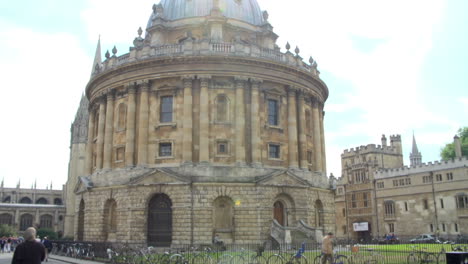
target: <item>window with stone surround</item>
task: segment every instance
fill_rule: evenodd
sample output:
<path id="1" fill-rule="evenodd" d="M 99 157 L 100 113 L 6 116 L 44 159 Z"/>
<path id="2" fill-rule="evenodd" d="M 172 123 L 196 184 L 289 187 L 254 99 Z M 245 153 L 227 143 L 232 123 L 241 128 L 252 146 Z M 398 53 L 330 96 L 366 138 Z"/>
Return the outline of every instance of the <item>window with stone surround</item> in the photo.
<path id="1" fill-rule="evenodd" d="M 33 225 L 33 216 L 30 214 L 23 214 L 20 218 L 20 231 L 25 231 L 25 230 Z"/>
<path id="2" fill-rule="evenodd" d="M 442 174 L 436 174 L 436 181 L 442 181 Z"/>
<path id="3" fill-rule="evenodd" d="M 214 204 L 214 226 L 215 232 L 233 232 L 234 207 L 234 202 L 230 197 L 222 196 L 215 199 Z"/>
<path id="4" fill-rule="evenodd" d="M 159 99 L 161 100 L 160 107 L 160 122 L 163 123 L 168 123 L 173 122 L 173 96 L 163 96 Z"/>
<path id="5" fill-rule="evenodd" d="M 440 202 L 441 208 L 444 209 L 444 202 L 442 198 L 441 197 Z"/>
<path id="6" fill-rule="evenodd" d="M 363 196 L 363 207 L 367 208 L 369 204 L 368 203 L 368 193 L 364 193 L 362 194 Z"/>
<path id="7" fill-rule="evenodd" d="M 47 199 L 46 199 L 42 197 L 40 198 L 36 201 L 36 204 L 48 204 L 48 203 Z"/>
<path id="8" fill-rule="evenodd" d="M 19 203 L 24 204 L 31 204 L 33 203 L 31 199 L 28 197 L 24 197 L 20 199 Z"/>
<path id="9" fill-rule="evenodd" d="M 459 232 L 458 227 L 458 223 L 455 223 L 454 226 L 454 230 L 455 232 Z"/>
<path id="10" fill-rule="evenodd" d="M 215 100 L 216 107 L 215 118 L 216 122 L 224 123 L 229 122 L 229 109 L 230 101 L 228 97 L 224 94 L 221 94 L 216 97 L 216 102 Z"/>
<path id="11" fill-rule="evenodd" d="M 356 197 L 356 195 L 354 192 L 351 196 L 352 206 L 350 207 L 355 208 L 357 207 Z"/>
<path id="12" fill-rule="evenodd" d="M 272 126 L 278 126 L 279 124 L 279 109 L 278 100 L 272 99 L 268 99 L 268 124 Z"/>
<path id="13" fill-rule="evenodd" d="M 0 215 L 0 224 L 5 225 L 12 225 L 13 221 L 13 216 L 9 214 L 8 214 L 5 213 Z"/>
<path id="14" fill-rule="evenodd" d="M 447 180 L 453 180 L 453 173 L 451 172 L 446 174 L 447 178 Z"/>
<path id="15" fill-rule="evenodd" d="M 429 209 L 428 201 L 429 200 L 425 199 L 423 201 L 423 207 L 425 210 Z"/>
<path id="16" fill-rule="evenodd" d="M 384 188 L 384 182 L 382 181 L 378 182 L 377 183 L 377 188 L 381 189 Z"/>
<path id="17" fill-rule="evenodd" d="M 384 202 L 384 206 L 385 212 L 384 210 L 385 216 L 386 217 L 391 217 L 391 218 L 395 217 L 395 205 L 394 201 L 386 201 Z"/>
<path id="18" fill-rule="evenodd" d="M 405 211 L 408 211 L 408 204 L 409 203 L 405 202 L 404 201 Z"/>
<path id="19" fill-rule="evenodd" d="M 389 223 L 388 225 L 389 231 L 390 233 L 394 233 L 395 232 L 394 223 Z"/>
<path id="20" fill-rule="evenodd" d="M 172 149 L 172 142 L 162 142 L 160 143 L 159 144 L 159 152 L 158 150 L 159 157 L 171 157 L 173 156 Z"/>
<path id="21" fill-rule="evenodd" d="M 456 200 L 457 208 L 460 209 L 468 209 L 468 195 L 464 194 L 460 194 L 456 196 Z"/>
<path id="22" fill-rule="evenodd" d="M 278 144 L 270 144 L 268 145 L 269 157 L 271 159 L 280 159 L 281 157 L 280 149 L 280 145 Z"/>
<path id="23" fill-rule="evenodd" d="M 423 176 L 423 183 L 431 183 L 432 181 L 432 176 Z"/>
<path id="24" fill-rule="evenodd" d="M 53 219 L 52 215 L 42 215 L 40 218 L 40 228 L 52 228 L 53 224 Z"/>
<path id="25" fill-rule="evenodd" d="M 230 151 L 229 146 L 229 142 L 226 140 L 219 140 L 216 142 L 217 150 L 217 155 L 221 156 L 225 156 L 229 155 Z"/>

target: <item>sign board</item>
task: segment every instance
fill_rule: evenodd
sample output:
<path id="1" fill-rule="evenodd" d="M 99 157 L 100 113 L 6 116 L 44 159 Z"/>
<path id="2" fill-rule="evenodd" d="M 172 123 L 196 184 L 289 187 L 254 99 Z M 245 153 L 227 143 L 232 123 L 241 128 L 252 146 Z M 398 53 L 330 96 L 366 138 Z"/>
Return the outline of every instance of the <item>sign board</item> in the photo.
<path id="1" fill-rule="evenodd" d="M 358 231 L 366 231 L 370 230 L 368 228 L 368 222 L 361 222 L 359 223 L 353 223 L 353 230 L 357 232 Z"/>

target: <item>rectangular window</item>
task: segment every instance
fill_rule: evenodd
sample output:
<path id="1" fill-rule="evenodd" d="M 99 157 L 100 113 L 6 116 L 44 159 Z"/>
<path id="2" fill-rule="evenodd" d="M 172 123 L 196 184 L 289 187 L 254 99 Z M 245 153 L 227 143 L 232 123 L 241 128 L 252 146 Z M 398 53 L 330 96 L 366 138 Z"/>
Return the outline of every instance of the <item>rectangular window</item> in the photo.
<path id="1" fill-rule="evenodd" d="M 381 188 L 379 189 L 384 188 L 384 182 L 377 182 L 377 188 Z"/>
<path id="2" fill-rule="evenodd" d="M 399 185 L 402 186 L 406 185 L 405 184 L 405 179 L 400 179 L 399 181 Z"/>
<path id="3" fill-rule="evenodd" d="M 394 223 L 390 223 L 388 224 L 389 228 L 389 232 L 393 233 L 394 231 L 395 233 L 394 228 Z"/>
<path id="4" fill-rule="evenodd" d="M 408 211 L 408 203 L 406 202 L 404 203 L 405 209 L 405 211 Z"/>
<path id="5" fill-rule="evenodd" d="M 442 231 L 445 232 L 446 232 L 446 226 L 443 222 L 442 227 Z"/>
<path id="6" fill-rule="evenodd" d="M 172 143 L 160 143 L 159 146 L 159 156 L 162 157 L 171 157 L 172 155 Z"/>
<path id="7" fill-rule="evenodd" d="M 455 232 L 458 232 L 458 225 L 456 222 L 454 225 Z"/>
<path id="8" fill-rule="evenodd" d="M 434 232 L 433 224 L 430 224 L 429 228 L 430 226 L 430 232 Z"/>
<path id="9" fill-rule="evenodd" d="M 395 206 L 393 201 L 386 201 L 388 202 L 384 202 L 385 213 L 385 217 L 394 217 L 395 215 Z"/>
<path id="10" fill-rule="evenodd" d="M 353 192 L 352 196 L 352 200 L 351 198 L 352 202 L 352 208 L 356 208 L 357 207 L 356 200 L 356 196 Z"/>
<path id="11" fill-rule="evenodd" d="M 171 96 L 163 96 L 162 98 L 161 96 L 160 122 L 163 123 L 173 122 L 173 97 Z"/>
<path id="12" fill-rule="evenodd" d="M 431 183 L 432 181 L 432 176 L 423 176 L 423 183 Z"/>
<path id="13" fill-rule="evenodd" d="M 442 181 L 442 175 L 440 174 L 436 174 L 436 181 Z"/>
<path id="14" fill-rule="evenodd" d="M 218 141 L 217 144 L 217 154 L 222 155 L 227 155 L 229 153 L 228 150 L 228 142 L 226 141 Z"/>
<path id="15" fill-rule="evenodd" d="M 278 100 L 268 99 L 268 124 L 274 126 L 278 126 L 278 112 L 279 114 L 278 107 Z"/>
<path id="16" fill-rule="evenodd" d="M 280 145 L 274 144 L 269 144 L 269 158 L 274 159 L 280 159 Z"/>
<path id="17" fill-rule="evenodd" d="M 346 209 L 344 208 L 342 209 L 343 217 L 346 217 Z"/>
<path id="18" fill-rule="evenodd" d="M 447 180 L 453 180 L 453 173 L 449 172 L 451 173 L 447 173 L 446 175 L 447 177 Z"/>
<path id="19" fill-rule="evenodd" d="M 312 151 L 307 151 L 307 158 L 308 164 L 312 164 Z"/>
<path id="20" fill-rule="evenodd" d="M 393 186 L 395 187 L 399 186 L 399 184 L 398 180 L 393 180 Z"/>
<path id="21" fill-rule="evenodd" d="M 427 210 L 429 206 L 428 205 L 428 201 L 429 200 L 425 199 L 423 201 L 423 206 L 425 210 Z"/>
<path id="22" fill-rule="evenodd" d="M 411 185 L 411 178 L 406 178 L 405 181 L 406 186 L 407 185 Z"/>
<path id="23" fill-rule="evenodd" d="M 343 226 L 343 234 L 347 234 L 347 227 L 345 226 Z"/>
<path id="24" fill-rule="evenodd" d="M 468 208 L 468 196 L 460 195 L 456 197 L 457 204 L 457 208 L 460 209 Z"/>
<path id="25" fill-rule="evenodd" d="M 444 202 L 442 198 L 440 199 L 440 203 L 442 210 L 444 207 Z"/>
<path id="26" fill-rule="evenodd" d="M 125 157 L 125 147 L 119 147 L 118 149 L 117 147 L 115 159 L 116 162 L 120 162 L 124 161 Z"/>

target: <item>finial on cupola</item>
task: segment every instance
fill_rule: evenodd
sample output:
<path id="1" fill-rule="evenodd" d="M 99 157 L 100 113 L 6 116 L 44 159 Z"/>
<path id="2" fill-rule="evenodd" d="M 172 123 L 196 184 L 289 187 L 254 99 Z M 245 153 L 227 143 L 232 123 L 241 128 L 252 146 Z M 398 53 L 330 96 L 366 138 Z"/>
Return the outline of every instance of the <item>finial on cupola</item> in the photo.
<path id="1" fill-rule="evenodd" d="M 117 49 L 115 45 L 112 50 L 113 56 L 114 58 L 116 55 L 118 50 Z"/>
<path id="2" fill-rule="evenodd" d="M 298 56 L 300 51 L 300 50 L 297 45 L 295 49 L 296 56 Z"/>
<path id="3" fill-rule="evenodd" d="M 288 41 L 286 44 L 286 48 L 288 52 L 289 52 L 289 51 L 291 47 Z"/>

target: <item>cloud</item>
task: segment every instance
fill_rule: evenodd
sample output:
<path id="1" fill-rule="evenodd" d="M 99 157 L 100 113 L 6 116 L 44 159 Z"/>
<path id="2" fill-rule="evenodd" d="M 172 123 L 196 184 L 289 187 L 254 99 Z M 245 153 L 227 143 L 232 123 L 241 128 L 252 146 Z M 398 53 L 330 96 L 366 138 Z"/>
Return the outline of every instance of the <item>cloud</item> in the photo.
<path id="1" fill-rule="evenodd" d="M 91 58 L 81 50 L 78 38 L 67 33 L 41 33 L 0 20 L 0 58 L 0 69 L 2 73 L 2 104 L 0 104 L 0 122 L 2 126 L 0 136 L 3 140 L 0 155 L 0 175 L 5 177 L 5 186 L 16 186 L 17 180 L 21 179 L 23 187 L 28 187 L 37 179 L 38 187 L 43 188 L 53 180 L 56 189 L 66 182 L 70 136 L 69 131 L 90 71 Z"/>

